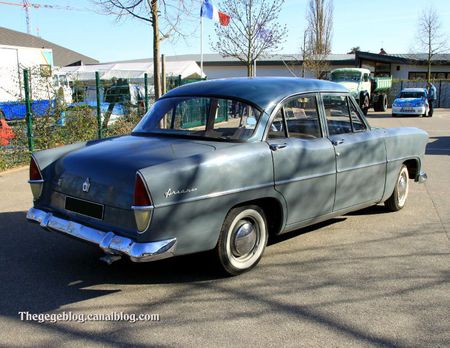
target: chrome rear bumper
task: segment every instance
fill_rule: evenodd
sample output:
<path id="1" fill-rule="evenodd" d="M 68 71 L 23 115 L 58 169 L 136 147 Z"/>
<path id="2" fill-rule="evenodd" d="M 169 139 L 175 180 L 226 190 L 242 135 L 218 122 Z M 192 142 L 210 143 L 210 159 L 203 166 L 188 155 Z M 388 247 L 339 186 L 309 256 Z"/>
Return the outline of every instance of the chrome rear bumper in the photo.
<path id="1" fill-rule="evenodd" d="M 71 221 L 56 217 L 52 214 L 32 207 L 27 213 L 27 219 L 31 221 L 38 222 L 43 228 L 60 232 L 71 236 L 97 245 L 108 254 L 125 255 L 129 256 L 132 261 L 137 262 L 149 262 L 174 256 L 176 245 L 176 238 L 161 241 L 142 243 L 135 242 L 131 239 L 117 235 L 112 232 L 105 232 Z"/>

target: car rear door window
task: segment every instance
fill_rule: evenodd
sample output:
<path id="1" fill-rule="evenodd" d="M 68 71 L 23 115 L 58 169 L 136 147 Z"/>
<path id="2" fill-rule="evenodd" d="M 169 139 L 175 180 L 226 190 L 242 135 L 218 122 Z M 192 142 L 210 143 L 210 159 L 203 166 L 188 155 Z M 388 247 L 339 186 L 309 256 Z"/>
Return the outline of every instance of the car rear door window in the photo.
<path id="1" fill-rule="evenodd" d="M 303 139 L 314 139 L 322 137 L 316 95 L 301 95 L 288 99 L 277 113 L 269 130 L 268 138 L 274 138 L 287 137 Z"/>
<path id="2" fill-rule="evenodd" d="M 284 110 L 288 133 L 289 137 L 293 137 L 303 139 L 313 139 L 321 137 L 321 131 L 316 96 L 314 95 L 301 95 L 290 99 L 285 103 L 283 108 Z"/>
<path id="3" fill-rule="evenodd" d="M 284 120 L 282 108 L 280 108 L 275 116 L 275 117 L 273 121 L 269 130 L 268 137 L 270 139 L 286 138 L 287 134 Z"/>

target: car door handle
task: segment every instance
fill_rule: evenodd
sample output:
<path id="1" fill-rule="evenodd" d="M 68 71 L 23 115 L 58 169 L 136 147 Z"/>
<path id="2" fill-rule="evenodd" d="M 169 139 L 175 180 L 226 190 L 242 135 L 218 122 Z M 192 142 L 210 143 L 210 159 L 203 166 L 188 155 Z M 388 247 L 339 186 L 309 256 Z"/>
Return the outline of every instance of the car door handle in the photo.
<path id="1" fill-rule="evenodd" d="M 269 146 L 272 151 L 276 151 L 280 149 L 282 149 L 288 146 L 285 144 L 270 144 Z"/>
<path id="2" fill-rule="evenodd" d="M 344 143 L 344 139 L 340 139 L 338 140 L 332 140 L 332 144 L 335 146 L 339 145 Z"/>

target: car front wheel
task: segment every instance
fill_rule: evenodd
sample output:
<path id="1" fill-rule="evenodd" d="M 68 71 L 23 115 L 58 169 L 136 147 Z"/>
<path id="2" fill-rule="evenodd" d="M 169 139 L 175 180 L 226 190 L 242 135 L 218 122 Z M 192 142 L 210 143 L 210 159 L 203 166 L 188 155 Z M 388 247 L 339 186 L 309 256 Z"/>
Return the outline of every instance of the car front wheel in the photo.
<path id="1" fill-rule="evenodd" d="M 385 205 L 387 209 L 394 212 L 399 210 L 403 208 L 406 202 L 408 194 L 409 188 L 409 174 L 406 165 L 402 165 L 399 174 L 397 178 L 396 185 L 392 194 L 385 202 Z"/>
<path id="2" fill-rule="evenodd" d="M 216 248 L 216 252 L 220 266 L 228 275 L 237 275 L 249 270 L 255 266 L 261 258 L 266 246 L 268 238 L 268 233 L 267 224 L 264 212 L 258 206 L 251 205 L 234 208 L 230 211 L 225 219 Z"/>

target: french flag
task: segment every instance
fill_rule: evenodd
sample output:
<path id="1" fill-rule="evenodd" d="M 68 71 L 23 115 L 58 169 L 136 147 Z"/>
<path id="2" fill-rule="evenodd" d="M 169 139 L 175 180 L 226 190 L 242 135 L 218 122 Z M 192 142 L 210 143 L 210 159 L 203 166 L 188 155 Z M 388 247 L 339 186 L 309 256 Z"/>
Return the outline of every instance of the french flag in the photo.
<path id="1" fill-rule="evenodd" d="M 208 0 L 204 0 L 204 1 L 201 8 L 201 17 L 205 17 L 213 20 L 220 23 L 220 25 L 224 26 L 228 26 L 230 21 L 230 16 L 220 11 Z"/>

